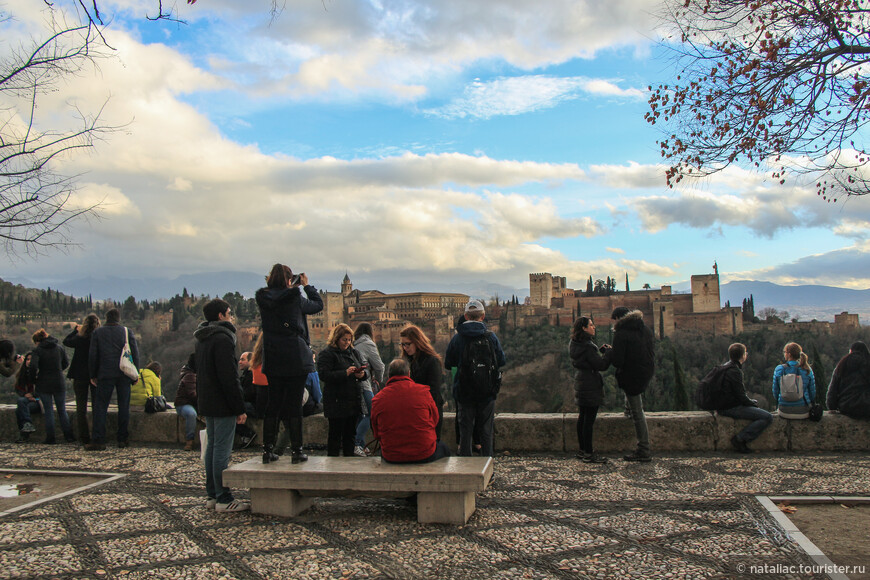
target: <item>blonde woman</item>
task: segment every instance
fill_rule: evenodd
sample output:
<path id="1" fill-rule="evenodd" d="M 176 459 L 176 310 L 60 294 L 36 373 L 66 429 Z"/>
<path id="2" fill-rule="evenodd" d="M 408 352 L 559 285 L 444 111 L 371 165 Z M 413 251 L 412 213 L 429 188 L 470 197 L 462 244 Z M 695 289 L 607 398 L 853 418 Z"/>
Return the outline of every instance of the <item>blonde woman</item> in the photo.
<path id="1" fill-rule="evenodd" d="M 364 358 L 353 346 L 353 332 L 347 324 L 340 324 L 333 328 L 330 334 L 327 347 L 317 355 L 317 368 L 320 379 L 324 382 L 323 395 L 324 414 L 329 422 L 327 449 L 328 456 L 338 456 L 341 451 L 345 457 L 353 456 L 356 430 L 359 417 L 364 413 L 363 382 L 370 377 L 367 363 Z"/>

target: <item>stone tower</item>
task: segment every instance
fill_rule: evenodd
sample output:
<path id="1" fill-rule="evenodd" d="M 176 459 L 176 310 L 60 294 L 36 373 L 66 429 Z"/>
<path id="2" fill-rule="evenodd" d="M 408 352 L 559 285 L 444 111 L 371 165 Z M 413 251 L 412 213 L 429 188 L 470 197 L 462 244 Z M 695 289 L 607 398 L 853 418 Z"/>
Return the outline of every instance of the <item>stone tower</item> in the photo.
<path id="1" fill-rule="evenodd" d="M 710 274 L 708 275 L 695 275 L 691 276 L 691 288 L 693 300 L 693 313 L 712 312 L 719 312 L 721 308 L 720 301 L 719 278 L 718 274 Z"/>
<path id="2" fill-rule="evenodd" d="M 347 271 L 345 275 L 341 284 L 341 294 L 344 296 L 348 296 L 352 292 L 353 288 L 351 281 L 348 276 Z"/>
<path id="3" fill-rule="evenodd" d="M 530 287 L 530 297 L 532 305 L 549 307 L 553 296 L 553 276 L 549 273 L 529 273 Z"/>

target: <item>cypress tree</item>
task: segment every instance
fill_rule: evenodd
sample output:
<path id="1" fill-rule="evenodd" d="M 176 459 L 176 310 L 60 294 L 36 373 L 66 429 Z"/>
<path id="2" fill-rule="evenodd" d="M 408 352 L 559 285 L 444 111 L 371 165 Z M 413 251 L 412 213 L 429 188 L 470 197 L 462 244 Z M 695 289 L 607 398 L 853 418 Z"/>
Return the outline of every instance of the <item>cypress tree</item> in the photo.
<path id="1" fill-rule="evenodd" d="M 673 410 L 680 411 L 686 411 L 690 409 L 689 400 L 684 373 L 681 367 L 675 347 L 672 351 L 673 356 L 674 372 Z"/>
<path id="2" fill-rule="evenodd" d="M 828 388 L 828 380 L 826 376 L 826 371 L 815 343 L 813 343 L 812 352 L 812 365 L 816 388 L 816 397 L 815 402 L 821 405 L 823 409 L 827 409 L 826 404 L 826 399 Z"/>
<path id="3" fill-rule="evenodd" d="M 588 295 L 592 295 L 594 289 L 592 276 L 590 275 L 587 282 L 586 294 Z"/>
<path id="4" fill-rule="evenodd" d="M 629 279 L 626 271 L 625 276 L 625 291 L 628 292 L 630 291 L 629 283 Z"/>

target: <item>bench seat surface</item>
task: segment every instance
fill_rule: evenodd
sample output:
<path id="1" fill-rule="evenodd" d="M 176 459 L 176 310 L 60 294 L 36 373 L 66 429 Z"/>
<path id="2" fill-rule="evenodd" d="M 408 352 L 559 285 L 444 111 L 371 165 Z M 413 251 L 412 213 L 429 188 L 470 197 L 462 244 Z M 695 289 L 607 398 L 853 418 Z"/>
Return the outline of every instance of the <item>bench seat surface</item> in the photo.
<path id="1" fill-rule="evenodd" d="M 408 492 L 472 492 L 483 491 L 489 483 L 492 473 L 492 459 L 487 457 L 451 457 L 424 464 L 392 464 L 384 462 L 378 457 L 367 458 L 310 456 L 308 461 L 292 465 L 289 457 L 264 465 L 259 457 L 229 467 L 223 474 L 224 485 L 247 488 L 309 490 Z"/>

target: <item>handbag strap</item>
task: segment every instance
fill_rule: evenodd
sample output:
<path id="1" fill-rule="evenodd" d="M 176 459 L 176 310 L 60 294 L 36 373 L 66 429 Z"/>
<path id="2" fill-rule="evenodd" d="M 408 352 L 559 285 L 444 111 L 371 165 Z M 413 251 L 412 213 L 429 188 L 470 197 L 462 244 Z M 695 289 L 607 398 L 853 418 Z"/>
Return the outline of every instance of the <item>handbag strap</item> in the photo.
<path id="1" fill-rule="evenodd" d="M 128 332 L 128 328 L 126 327 L 124 327 L 125 331 L 125 346 L 129 347 L 129 341 Z"/>

